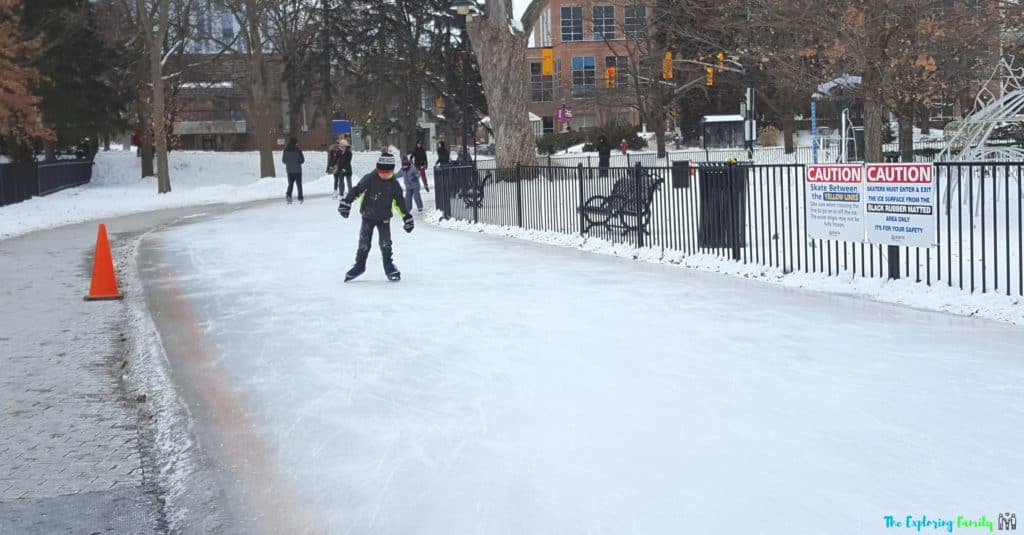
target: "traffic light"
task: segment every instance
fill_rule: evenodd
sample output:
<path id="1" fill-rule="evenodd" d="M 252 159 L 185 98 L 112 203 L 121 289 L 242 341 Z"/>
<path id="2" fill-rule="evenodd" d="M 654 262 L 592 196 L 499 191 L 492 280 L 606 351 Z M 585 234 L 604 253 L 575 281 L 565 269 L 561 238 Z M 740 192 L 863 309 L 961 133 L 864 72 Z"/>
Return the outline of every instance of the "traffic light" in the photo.
<path id="1" fill-rule="evenodd" d="M 438 110 L 443 110 L 445 106 L 445 102 L 443 96 L 438 96 L 435 101 L 435 105 Z"/>
<path id="2" fill-rule="evenodd" d="M 709 66 L 705 68 L 705 83 L 706 87 L 712 87 L 714 83 L 714 75 L 715 69 Z"/>
<path id="3" fill-rule="evenodd" d="M 663 80 L 672 80 L 674 75 L 672 63 L 672 52 L 665 52 L 663 63 Z"/>
<path id="4" fill-rule="evenodd" d="M 542 48 L 542 60 L 541 64 L 542 76 L 554 76 L 554 64 L 553 49 L 549 47 Z"/>
<path id="5" fill-rule="evenodd" d="M 718 72 L 722 72 L 724 67 L 725 55 L 723 51 L 719 51 L 715 56 L 717 63 L 717 68 Z"/>
<path id="6" fill-rule="evenodd" d="M 606 75 L 605 84 L 606 88 L 614 88 L 616 85 L 616 67 L 611 66 L 606 68 Z"/>

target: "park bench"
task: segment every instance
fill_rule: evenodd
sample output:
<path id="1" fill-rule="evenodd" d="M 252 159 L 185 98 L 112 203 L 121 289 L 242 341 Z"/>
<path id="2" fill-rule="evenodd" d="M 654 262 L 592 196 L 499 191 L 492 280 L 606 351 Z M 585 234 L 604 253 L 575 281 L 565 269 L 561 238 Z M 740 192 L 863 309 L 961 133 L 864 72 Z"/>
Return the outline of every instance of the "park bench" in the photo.
<path id="1" fill-rule="evenodd" d="M 455 197 L 463 201 L 466 208 L 481 208 L 483 203 L 485 192 L 484 188 L 487 182 L 493 179 L 489 171 L 482 179 L 478 179 L 475 170 L 469 178 L 462 180 L 455 192 Z"/>
<path id="2" fill-rule="evenodd" d="M 584 234 L 596 226 L 610 231 L 614 229 L 621 230 L 623 235 L 631 231 L 640 231 L 649 236 L 648 227 L 651 215 L 651 207 L 654 195 L 664 182 L 663 178 L 653 178 L 641 169 L 637 169 L 628 177 L 616 180 L 609 195 L 593 195 L 578 209 L 584 220 Z"/>

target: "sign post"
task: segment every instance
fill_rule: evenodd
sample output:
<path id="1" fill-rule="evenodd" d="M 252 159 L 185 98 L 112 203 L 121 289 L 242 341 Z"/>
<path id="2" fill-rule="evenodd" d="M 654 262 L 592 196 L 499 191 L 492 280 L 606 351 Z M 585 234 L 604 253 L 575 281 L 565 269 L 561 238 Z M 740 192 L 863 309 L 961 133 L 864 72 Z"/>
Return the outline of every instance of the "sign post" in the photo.
<path id="1" fill-rule="evenodd" d="M 812 239 L 839 240 L 863 242 L 865 234 L 864 211 L 864 168 L 858 164 L 845 165 L 811 165 L 807 167 L 805 184 L 807 201 L 807 236 Z"/>
<path id="2" fill-rule="evenodd" d="M 819 162 L 818 155 L 818 148 L 817 125 L 816 115 L 817 99 L 812 96 L 810 112 L 811 114 L 811 124 L 812 146 L 812 161 L 815 165 Z"/>

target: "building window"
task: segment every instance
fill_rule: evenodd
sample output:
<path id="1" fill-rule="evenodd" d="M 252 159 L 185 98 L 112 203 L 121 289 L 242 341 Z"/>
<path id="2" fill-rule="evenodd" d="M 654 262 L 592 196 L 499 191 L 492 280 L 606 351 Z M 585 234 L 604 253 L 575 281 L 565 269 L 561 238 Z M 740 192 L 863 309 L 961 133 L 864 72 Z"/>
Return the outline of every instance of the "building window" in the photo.
<path id="1" fill-rule="evenodd" d="M 592 56 L 574 56 L 572 59 L 572 95 L 575 97 L 584 96 L 594 91 L 595 87 L 595 58 Z"/>
<path id="2" fill-rule="evenodd" d="M 561 7 L 561 40 L 564 42 L 579 41 L 583 41 L 583 16 L 581 7 Z"/>
<path id="3" fill-rule="evenodd" d="M 646 26 L 646 6 L 626 6 L 624 9 L 624 32 L 626 37 L 632 39 L 644 39 Z"/>
<path id="4" fill-rule="evenodd" d="M 615 21 L 614 6 L 593 6 L 593 39 L 596 41 L 615 39 Z"/>
<path id="5" fill-rule="evenodd" d="M 553 76 L 543 76 L 541 63 L 530 63 L 531 79 L 531 102 L 549 102 L 553 100 L 553 89 L 554 83 Z"/>
<path id="6" fill-rule="evenodd" d="M 221 29 L 222 39 L 226 42 L 232 40 L 234 37 L 234 22 L 233 15 L 229 12 L 225 12 L 222 14 L 221 25 Z"/>
<path id="7" fill-rule="evenodd" d="M 580 130 L 588 128 L 593 128 L 597 126 L 596 116 L 589 114 L 574 115 L 572 125 L 574 130 Z"/>

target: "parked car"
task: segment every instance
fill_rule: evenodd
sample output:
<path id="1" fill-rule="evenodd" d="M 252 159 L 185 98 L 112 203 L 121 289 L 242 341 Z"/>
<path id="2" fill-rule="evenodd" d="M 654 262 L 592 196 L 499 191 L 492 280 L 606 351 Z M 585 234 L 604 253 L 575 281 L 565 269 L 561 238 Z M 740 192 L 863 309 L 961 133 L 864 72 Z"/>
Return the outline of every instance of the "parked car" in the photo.
<path id="1" fill-rule="evenodd" d="M 494 143 L 488 143 L 484 144 L 477 144 L 476 149 L 477 154 L 482 155 L 496 155 L 496 148 Z"/>

